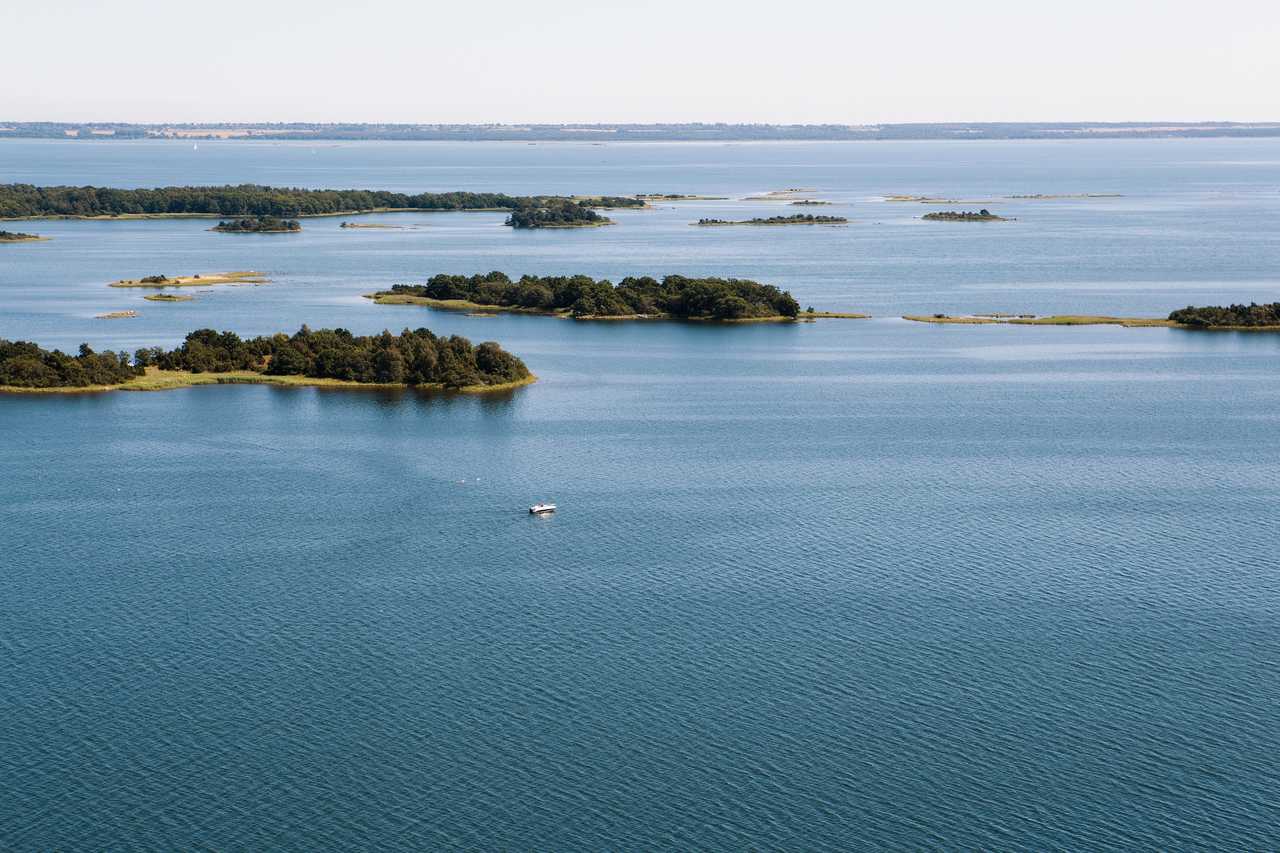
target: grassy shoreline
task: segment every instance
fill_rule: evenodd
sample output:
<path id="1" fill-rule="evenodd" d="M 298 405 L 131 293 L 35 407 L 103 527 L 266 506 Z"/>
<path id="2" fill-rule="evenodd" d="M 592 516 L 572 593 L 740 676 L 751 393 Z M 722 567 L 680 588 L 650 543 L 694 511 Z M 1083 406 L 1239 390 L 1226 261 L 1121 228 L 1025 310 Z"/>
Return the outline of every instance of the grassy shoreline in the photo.
<path id="1" fill-rule="evenodd" d="M 615 322 L 630 321 L 665 321 L 728 324 L 771 322 L 803 322 L 816 319 L 870 319 L 870 315 L 858 313 L 816 311 L 812 313 L 803 312 L 794 318 L 781 315 L 732 319 L 701 318 L 697 317 L 686 318 L 665 314 L 643 314 L 575 317 L 568 311 L 553 311 L 515 306 L 486 305 L 465 300 L 441 300 L 401 293 L 377 292 L 362 295 L 379 305 L 415 305 L 437 310 L 477 314 L 523 314 L 581 321 Z"/>
<path id="2" fill-rule="evenodd" d="M 141 279 L 123 279 L 108 284 L 114 288 L 145 288 L 160 289 L 170 287 L 190 287 L 239 284 L 264 284 L 270 282 L 263 273 L 251 270 L 196 274 L 166 278 L 162 281 L 145 281 Z"/>
<path id="3" fill-rule="evenodd" d="M 1146 328 L 1191 329 L 1197 327 L 1151 316 L 1115 316 L 1080 314 L 1053 314 L 1045 316 L 1005 316 L 993 314 L 964 314 L 960 316 L 924 314 L 903 314 L 902 319 L 920 323 L 931 323 L 939 325 L 1119 325 L 1129 329 Z M 1276 327 L 1251 327 L 1256 328 L 1280 328 Z"/>
<path id="4" fill-rule="evenodd" d="M 350 390 L 365 390 L 406 389 L 468 394 L 480 394 L 504 391 L 532 384 L 538 379 L 532 374 L 524 379 L 496 385 L 480 385 L 449 389 L 439 384 L 411 386 L 400 384 L 367 383 L 327 378 L 316 378 L 297 375 L 276 376 L 247 371 L 238 371 L 219 373 L 194 373 L 183 371 L 166 371 L 148 367 L 146 375 L 120 384 L 73 387 L 32 388 L 0 385 L 0 394 L 63 394 L 100 393 L 114 391 L 159 391 L 198 386 L 248 384 L 287 387 L 311 387 Z"/>
<path id="5" fill-rule="evenodd" d="M 531 227 L 520 227 L 515 229 L 524 231 L 531 230 L 554 229 L 569 229 L 602 227 L 617 224 L 614 220 L 603 217 L 601 221 L 539 224 Z"/>

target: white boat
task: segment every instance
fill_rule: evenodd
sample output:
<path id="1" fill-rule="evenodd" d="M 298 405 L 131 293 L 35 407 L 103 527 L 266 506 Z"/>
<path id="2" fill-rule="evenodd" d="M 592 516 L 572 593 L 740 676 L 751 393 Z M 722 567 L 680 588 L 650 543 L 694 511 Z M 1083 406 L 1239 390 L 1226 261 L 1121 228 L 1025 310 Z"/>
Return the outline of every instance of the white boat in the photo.
<path id="1" fill-rule="evenodd" d="M 535 504 L 529 508 L 529 513 L 535 515 L 540 515 L 554 513 L 557 509 L 556 504 L 548 502 Z"/>

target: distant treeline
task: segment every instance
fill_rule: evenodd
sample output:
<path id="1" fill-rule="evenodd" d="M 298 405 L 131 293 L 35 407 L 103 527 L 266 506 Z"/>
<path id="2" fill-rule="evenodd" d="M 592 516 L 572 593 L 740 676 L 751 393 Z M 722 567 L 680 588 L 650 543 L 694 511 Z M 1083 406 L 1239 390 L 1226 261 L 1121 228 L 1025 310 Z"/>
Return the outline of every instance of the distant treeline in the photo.
<path id="1" fill-rule="evenodd" d="M 651 277 L 627 277 L 615 286 L 608 280 L 595 280 L 589 276 L 545 277 L 526 275 L 515 282 L 499 271 L 480 275 L 435 275 L 424 285 L 394 285 L 392 292 L 442 300 L 464 300 L 472 303 L 547 312 L 567 312 L 579 317 L 618 317 L 638 315 L 664 315 L 676 318 L 729 320 L 776 316 L 797 317 L 801 307 L 789 292 L 750 280 L 711 278 L 692 278 L 670 274 L 660 281 Z"/>
<path id="2" fill-rule="evenodd" d="M 279 376 L 294 375 L 369 383 L 391 383 L 413 385 L 441 385 L 448 388 L 503 384 L 527 378 L 530 374 L 524 363 L 491 341 L 475 345 L 462 336 L 440 337 L 423 328 L 394 335 L 387 331 L 375 336 L 356 336 L 344 329 L 312 330 L 305 326 L 292 336 L 278 334 L 245 340 L 233 333 L 205 329 L 191 332 L 179 348 L 168 351 L 158 347 L 138 350 L 131 358 L 125 351 L 96 353 L 84 343 L 76 356 L 42 349 L 35 343 L 0 340 L 0 385 L 35 388 L 117 385 L 144 374 L 147 367 L 199 373 L 247 371 Z"/>
<path id="3" fill-rule="evenodd" d="M 21 232 L 12 232 L 5 230 L 0 230 L 0 242 L 15 242 L 39 239 L 37 235 L 29 234 Z"/>
<path id="4" fill-rule="evenodd" d="M 370 190 L 318 190 L 252 185 L 134 189 L 59 186 L 41 187 L 25 184 L 0 184 L 0 217 L 151 215 L 203 215 L 237 217 L 272 216 L 286 218 L 389 209 L 459 210 L 498 209 L 515 211 L 527 208 L 571 206 L 584 209 L 595 207 L 640 207 L 645 203 L 637 198 L 607 197 L 579 201 L 553 196 L 520 197 L 497 193 L 454 192 L 409 194 Z"/>
<path id="5" fill-rule="evenodd" d="M 294 232 L 301 230 L 301 225 L 297 219 L 283 219 L 271 216 L 263 217 L 249 217 L 220 222 L 212 229 L 219 232 L 236 233 L 261 233 Z"/>
<path id="6" fill-rule="evenodd" d="M 1280 302 L 1265 304 L 1234 304 L 1226 307 L 1218 306 L 1195 307 L 1191 306 L 1173 311 L 1167 319 L 1180 324 L 1199 327 L 1215 327 L 1232 326 L 1249 327 L 1280 326 Z"/>

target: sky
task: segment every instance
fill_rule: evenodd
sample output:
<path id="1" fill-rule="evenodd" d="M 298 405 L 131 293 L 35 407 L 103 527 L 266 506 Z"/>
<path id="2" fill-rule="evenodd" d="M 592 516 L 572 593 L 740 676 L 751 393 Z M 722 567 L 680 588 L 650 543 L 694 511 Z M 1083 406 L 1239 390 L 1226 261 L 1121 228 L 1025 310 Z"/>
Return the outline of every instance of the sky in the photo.
<path id="1" fill-rule="evenodd" d="M 992 121 L 1280 121 L 1280 0 L 1075 0 L 1061 4 L 1016 0 L 771 0 L 628 0 L 448 0 L 217 0 L 197 3 L 178 0 L 2 0 L 0 9 L 0 121 L 233 122 L 237 121 L 514 123 L 675 122 L 697 121 L 868 124 L 891 122 Z"/>

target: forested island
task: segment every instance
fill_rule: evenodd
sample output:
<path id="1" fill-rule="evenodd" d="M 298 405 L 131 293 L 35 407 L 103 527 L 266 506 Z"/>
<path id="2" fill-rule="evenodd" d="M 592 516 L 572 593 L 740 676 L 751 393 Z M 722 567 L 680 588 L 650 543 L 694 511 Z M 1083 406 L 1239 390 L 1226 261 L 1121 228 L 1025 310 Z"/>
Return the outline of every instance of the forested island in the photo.
<path id="1" fill-rule="evenodd" d="M 520 206 L 513 210 L 504 224 L 519 229 L 548 228 L 569 228 L 592 227 L 614 224 L 612 220 L 597 213 L 592 206 L 606 206 L 595 200 L 548 199 Z"/>
<path id="2" fill-rule="evenodd" d="M 454 192 L 409 194 L 370 190 L 318 190 L 254 185 L 169 187 L 149 189 L 120 189 L 88 186 L 78 187 L 63 186 L 43 187 L 26 184 L 0 184 L 0 220 L 51 217 L 87 218 L 94 217 L 264 217 L 292 218 L 383 211 L 412 211 L 517 210 L 563 202 L 585 207 L 644 207 L 644 200 L 631 197 L 595 197 L 579 201 L 557 196 L 513 196 L 497 193 Z"/>
<path id="3" fill-rule="evenodd" d="M 29 342 L 0 340 L 0 391 L 78 390 L 153 390 L 199 384 L 234 383 L 264 383 L 306 385 L 400 385 L 468 391 L 499 390 L 535 381 L 523 362 L 491 341 L 475 345 L 462 336 L 440 337 L 423 328 L 394 335 L 387 331 L 375 336 L 356 336 L 344 329 L 311 330 L 304 325 L 296 334 L 242 339 L 235 333 L 204 329 L 189 333 L 178 349 L 146 348 L 133 353 L 95 352 L 85 343 L 74 356 Z"/>
<path id="4" fill-rule="evenodd" d="M 470 276 L 437 274 L 424 285 L 395 285 L 391 290 L 371 294 L 371 299 L 384 304 L 419 304 L 450 310 L 497 310 L 568 316 L 580 319 L 669 319 L 723 321 L 768 320 L 794 320 L 800 315 L 800 307 L 791 294 L 776 287 L 744 279 L 695 278 L 669 274 L 660 280 L 650 277 L 627 277 L 617 284 L 583 275 L 557 277 L 525 275 L 516 282 L 500 271 Z M 836 316 L 814 312 L 805 316 Z"/>
<path id="5" fill-rule="evenodd" d="M 296 219 L 283 219 L 271 216 L 248 217 L 220 222 L 210 230 L 227 233 L 285 233 L 301 231 L 301 223 Z"/>
<path id="6" fill-rule="evenodd" d="M 1010 221 L 1006 218 L 993 214 L 986 208 L 975 212 L 971 211 L 950 211 L 934 212 L 923 215 L 921 219 L 932 221 L 952 221 L 975 222 Z"/>
<path id="7" fill-rule="evenodd" d="M 1280 302 L 1262 304 L 1252 303 L 1248 305 L 1238 304 L 1223 306 L 1188 307 L 1171 312 L 1168 319 L 1180 325 L 1195 328 L 1242 329 L 1280 329 Z"/>
<path id="8" fill-rule="evenodd" d="M 735 221 L 710 218 L 699 219 L 694 225 L 701 226 L 738 226 L 742 225 L 761 226 L 802 225 L 843 224 L 849 221 L 844 217 L 806 214 L 795 214 L 787 216 L 776 216 Z"/>
<path id="9" fill-rule="evenodd" d="M 10 243 L 36 241 L 42 241 L 48 239 L 37 235 L 20 232 L 13 232 L 4 230 L 0 230 L 0 243 Z"/>

